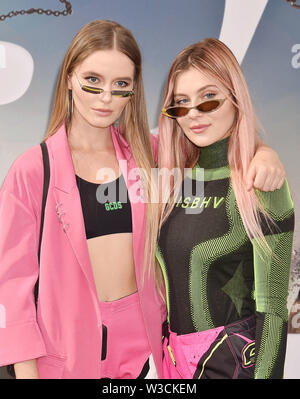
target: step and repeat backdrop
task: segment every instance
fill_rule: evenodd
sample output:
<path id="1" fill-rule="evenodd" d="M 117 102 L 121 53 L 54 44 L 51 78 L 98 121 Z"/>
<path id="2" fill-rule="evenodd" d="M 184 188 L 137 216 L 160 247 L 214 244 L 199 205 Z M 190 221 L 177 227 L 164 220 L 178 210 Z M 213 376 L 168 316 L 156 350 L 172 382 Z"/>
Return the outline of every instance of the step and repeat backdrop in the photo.
<path id="1" fill-rule="evenodd" d="M 284 0 L 163 0 L 72 0 L 68 1 L 48 0 L 1 0 L 0 5 L 0 186 L 13 161 L 19 154 L 42 140 L 47 128 L 59 69 L 64 55 L 75 33 L 85 24 L 96 19 L 115 20 L 131 30 L 140 45 L 143 56 L 146 97 L 151 131 L 156 132 L 163 88 L 171 62 L 181 49 L 206 37 L 219 38 L 231 48 L 243 68 L 258 116 L 266 131 L 264 141 L 277 151 L 286 169 L 296 207 L 296 226 L 288 305 L 290 314 L 285 378 L 300 378 L 300 294 L 300 240 L 298 215 L 300 210 L 299 156 L 300 152 L 300 8 L 297 3 Z"/>

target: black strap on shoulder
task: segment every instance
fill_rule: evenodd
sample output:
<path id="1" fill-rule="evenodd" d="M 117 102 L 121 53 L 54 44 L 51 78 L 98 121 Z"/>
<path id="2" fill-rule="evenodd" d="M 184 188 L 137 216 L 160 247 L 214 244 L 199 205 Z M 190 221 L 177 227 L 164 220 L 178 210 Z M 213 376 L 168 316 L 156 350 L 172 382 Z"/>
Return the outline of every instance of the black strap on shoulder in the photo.
<path id="1" fill-rule="evenodd" d="M 40 266 L 40 253 L 42 237 L 44 220 L 44 214 L 47 197 L 49 185 L 50 177 L 50 171 L 49 158 L 47 146 L 45 142 L 40 143 L 43 159 L 44 174 L 43 189 L 42 202 L 40 231 L 38 251 L 38 262 Z M 35 303 L 37 308 L 38 293 L 39 285 L 39 278 L 38 278 L 35 285 L 34 289 Z M 15 373 L 13 365 L 7 365 L 6 370 L 9 376 L 15 378 Z"/>
<path id="2" fill-rule="evenodd" d="M 39 240 L 38 253 L 38 262 L 40 266 L 40 255 L 42 238 L 44 221 L 44 217 L 45 209 L 47 198 L 48 191 L 50 178 L 50 168 L 48 151 L 47 147 L 46 142 L 41 142 L 40 144 L 42 152 L 43 159 L 44 173 L 43 192 L 42 199 L 41 215 L 40 230 Z M 38 294 L 39 278 L 36 283 L 34 291 L 36 304 L 37 304 Z"/>

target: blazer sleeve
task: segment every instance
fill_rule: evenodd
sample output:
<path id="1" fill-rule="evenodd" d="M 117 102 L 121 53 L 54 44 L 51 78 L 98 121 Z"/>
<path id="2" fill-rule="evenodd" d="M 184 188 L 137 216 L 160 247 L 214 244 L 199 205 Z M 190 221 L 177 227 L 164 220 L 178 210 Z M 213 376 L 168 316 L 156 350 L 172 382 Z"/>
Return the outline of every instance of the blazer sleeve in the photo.
<path id="1" fill-rule="evenodd" d="M 18 184 L 19 176 L 11 172 L 7 177 L 0 191 L 0 366 L 37 358 L 46 355 L 46 350 L 41 332 L 37 323 L 34 295 L 34 287 L 37 280 L 39 271 L 38 260 L 38 234 L 37 217 L 33 207 L 29 206 L 27 195 L 22 188 L 22 184 Z M 27 184 L 27 193 L 31 190 Z M 26 186 L 23 180 L 23 188 Z"/>

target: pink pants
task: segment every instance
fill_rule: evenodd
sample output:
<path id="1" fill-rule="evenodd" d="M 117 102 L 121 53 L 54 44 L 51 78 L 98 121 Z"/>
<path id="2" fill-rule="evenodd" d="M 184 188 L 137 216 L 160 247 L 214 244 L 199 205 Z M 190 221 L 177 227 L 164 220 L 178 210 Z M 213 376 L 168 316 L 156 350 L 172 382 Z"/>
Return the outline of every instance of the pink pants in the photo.
<path id="1" fill-rule="evenodd" d="M 155 378 L 156 372 L 145 328 L 141 311 L 138 292 L 114 301 L 108 302 L 99 302 L 103 326 L 102 353 L 101 359 L 102 367 L 102 378 L 119 379 Z"/>

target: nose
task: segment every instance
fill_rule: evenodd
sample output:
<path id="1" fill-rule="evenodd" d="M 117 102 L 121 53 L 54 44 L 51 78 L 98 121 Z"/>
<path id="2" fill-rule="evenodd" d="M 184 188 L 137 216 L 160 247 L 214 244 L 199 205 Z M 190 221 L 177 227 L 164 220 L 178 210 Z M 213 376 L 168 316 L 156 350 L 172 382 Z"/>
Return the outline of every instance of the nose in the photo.
<path id="1" fill-rule="evenodd" d="M 203 116 L 203 115 L 199 110 L 198 112 L 197 108 L 194 108 L 190 110 L 188 114 L 188 116 L 192 119 L 200 117 L 198 116 Z"/>
<path id="2" fill-rule="evenodd" d="M 106 90 L 104 91 L 100 94 L 99 95 L 102 102 L 106 103 L 110 103 L 112 99 L 112 96 L 111 91 L 106 91 Z"/>

